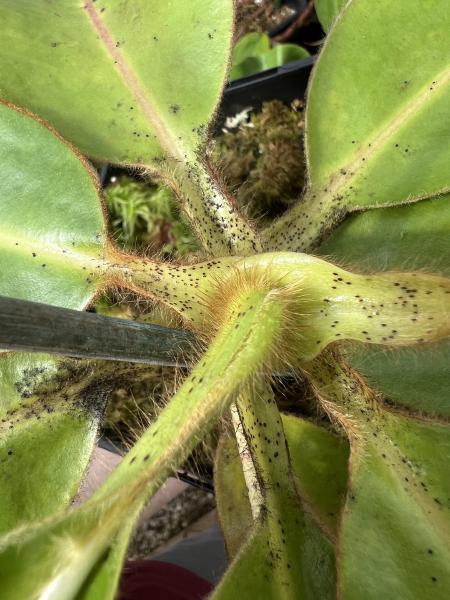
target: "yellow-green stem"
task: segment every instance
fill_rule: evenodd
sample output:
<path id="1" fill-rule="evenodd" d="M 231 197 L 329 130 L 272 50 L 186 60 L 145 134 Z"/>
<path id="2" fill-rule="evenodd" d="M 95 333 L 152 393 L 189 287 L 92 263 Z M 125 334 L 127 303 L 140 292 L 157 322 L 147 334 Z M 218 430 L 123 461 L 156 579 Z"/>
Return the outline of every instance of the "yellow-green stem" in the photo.
<path id="1" fill-rule="evenodd" d="M 328 232 L 332 230 L 345 218 L 346 212 L 342 206 L 331 193 L 325 192 L 318 193 L 309 192 L 299 202 L 267 228 L 261 232 L 262 245 L 265 251 L 277 251 L 310 252 L 317 248 Z"/>
<path id="2" fill-rule="evenodd" d="M 191 451 L 195 445 L 214 424 L 221 414 L 231 403 L 241 385 L 254 373 L 265 369 L 284 325 L 284 307 L 273 294 L 258 290 L 245 293 L 230 306 L 230 313 L 205 354 L 160 416 L 157 422 L 149 428 L 91 500 L 69 515 L 50 520 L 27 531 L 14 532 L 4 540 L 0 553 L 0 569 L 4 575 L 2 582 L 2 599 L 34 597 L 38 589 L 47 590 L 48 599 L 58 599 L 64 588 L 64 600 L 69 600 L 74 597 L 91 569 L 114 541 L 114 537 L 135 515 L 171 472 Z M 59 561 L 55 567 L 55 555 Z"/>
<path id="3" fill-rule="evenodd" d="M 230 296 L 239 291 L 239 276 L 260 275 L 267 281 L 267 289 L 278 289 L 293 286 L 292 330 L 296 330 L 303 336 L 298 356 L 309 361 L 332 342 L 351 340 L 394 347 L 422 344 L 442 339 L 450 335 L 450 279 L 424 273 L 381 273 L 370 275 L 355 274 L 325 261 L 308 255 L 287 252 L 263 254 L 250 257 L 228 257 L 190 265 L 164 265 L 122 255 L 112 255 L 115 264 L 110 268 L 111 277 L 118 283 L 133 289 L 143 295 L 152 296 L 178 312 L 192 328 L 202 331 L 227 302 Z M 220 282 L 222 293 L 221 298 L 214 298 L 213 293 Z"/>
<path id="4" fill-rule="evenodd" d="M 262 248 L 258 236 L 250 224 L 239 212 L 233 198 L 226 192 L 217 175 L 209 165 L 196 159 L 189 160 L 183 162 L 169 161 L 165 168 L 165 178 L 176 194 L 180 204 L 190 223 L 207 253 L 213 256 L 230 255 L 238 254 L 245 255 L 261 252 Z"/>

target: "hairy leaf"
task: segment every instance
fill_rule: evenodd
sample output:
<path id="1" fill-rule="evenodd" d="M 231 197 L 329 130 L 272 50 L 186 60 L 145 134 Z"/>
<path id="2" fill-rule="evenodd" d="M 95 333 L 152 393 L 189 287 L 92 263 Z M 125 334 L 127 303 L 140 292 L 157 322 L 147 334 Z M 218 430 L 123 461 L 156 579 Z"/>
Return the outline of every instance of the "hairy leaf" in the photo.
<path id="1" fill-rule="evenodd" d="M 432 197 L 449 190 L 448 169 L 450 150 L 446 141 L 450 132 L 450 38 L 447 34 L 450 22 L 447 0 L 432 0 L 425 9 L 422 0 L 411 0 L 406 3 L 381 0 L 374 5 L 371 0 L 355 0 L 349 3 L 329 35 L 313 72 L 308 95 L 306 148 L 309 172 L 309 187 L 302 201 L 267 230 L 264 235 L 267 248 L 302 250 L 315 248 L 335 225 L 349 212 L 359 209 L 405 204 Z"/>
<path id="2" fill-rule="evenodd" d="M 450 433 L 447 425 L 393 416 L 387 413 L 380 419 L 373 418 L 367 428 L 368 439 L 361 443 L 361 448 L 356 447 L 352 461 L 351 486 L 343 516 L 340 549 L 340 584 L 342 596 L 349 600 L 358 600 L 363 596 L 369 600 L 377 600 L 381 597 L 411 600 L 430 598 L 438 600 L 447 598 L 450 584 L 450 552 L 449 548 L 450 524 L 449 514 L 450 480 L 448 473 L 450 453 Z"/>
<path id="3" fill-rule="evenodd" d="M 260 517 L 253 524 L 249 508 L 246 483 L 241 472 L 236 472 L 239 461 L 236 444 L 229 440 L 222 443 L 219 449 L 218 463 L 223 471 L 216 475 L 219 515 L 229 554 L 234 561 L 215 594 L 214 599 L 232 598 L 238 585 L 245 597 L 296 598 L 334 598 L 334 559 L 332 547 L 323 531 L 334 539 L 337 517 L 345 490 L 348 447 L 333 435 L 307 422 L 284 414 L 282 418 L 297 492 L 293 493 L 292 483 L 285 475 L 283 462 L 277 464 L 279 454 L 283 456 L 283 440 L 277 445 L 278 437 L 274 441 L 268 424 L 261 430 L 272 440 L 267 450 L 267 459 L 274 464 L 275 476 L 267 481 L 260 471 L 263 465 L 257 465 L 257 473 L 263 480 L 263 507 Z M 252 432 L 259 446 L 265 443 L 253 427 Z M 277 548 L 276 541 L 279 527 L 281 534 L 281 547 Z M 288 564 L 287 573 L 283 574 L 282 565 Z M 296 496 L 299 489 L 302 502 Z M 302 503 L 308 507 L 305 513 Z"/>
<path id="4" fill-rule="evenodd" d="M 56 5 L 40 0 L 30 3 L 26 0 L 5 0 L 0 9 L 3 34 L 0 43 L 0 60 L 3 76 L 0 88 L 0 95 L 18 104 L 23 105 L 49 120 L 56 129 L 88 155 L 107 162 L 155 165 L 166 155 L 182 158 L 185 154 L 195 152 L 204 139 L 206 130 L 219 98 L 226 72 L 231 29 L 232 1 L 212 0 L 206 8 L 202 0 L 172 3 L 141 0 L 118 2 L 114 0 L 64 0 Z"/>
<path id="5" fill-rule="evenodd" d="M 448 467 L 450 452 L 450 431 L 448 423 L 422 417 L 409 417 L 406 413 L 388 411 L 374 394 L 340 359 L 335 353 L 325 353 L 308 366 L 312 384 L 323 406 L 349 434 L 351 445 L 349 484 L 345 507 L 341 517 L 339 541 L 339 596 L 356 600 L 362 597 L 374 600 L 381 597 L 414 600 L 430 597 L 441 599 L 446 597 L 450 580 L 449 560 L 450 550 L 448 543 L 450 527 L 450 480 Z"/>
<path id="6" fill-rule="evenodd" d="M 0 163 L 3 167 L 0 182 L 1 235 L 0 270 L 0 295 L 32 300 L 77 309 L 84 307 L 97 289 L 102 274 L 104 234 L 103 214 L 98 197 L 98 180 L 90 166 L 64 141 L 41 122 L 19 110 L 0 103 Z"/>
<path id="7" fill-rule="evenodd" d="M 399 204 L 434 195 L 449 188 L 447 165 L 450 159 L 450 151 L 446 142 L 450 112 L 450 39 L 448 35 L 450 17 L 446 0 L 433 0 L 425 11 L 421 0 L 409 0 L 407 12 L 404 3 L 380 0 L 375 8 L 370 0 L 356 0 L 351 2 L 328 39 L 313 76 L 309 95 L 307 145 L 311 191 L 325 197 L 332 197 L 334 206 L 341 205 L 351 210 L 371 206 Z M 413 39 L 418 43 L 410 46 Z"/>
<path id="8" fill-rule="evenodd" d="M 318 521 L 322 523 L 332 535 L 336 534 L 337 522 L 347 483 L 347 465 L 349 449 L 346 441 L 307 421 L 290 415 L 283 414 L 281 419 L 288 444 L 291 462 L 301 496 Z M 252 518 L 246 486 L 241 467 L 234 438 L 223 436 L 220 443 L 216 457 L 215 488 L 220 521 L 230 558 L 234 558 L 252 528 Z"/>
<path id="9" fill-rule="evenodd" d="M 246 254 L 259 248 L 259 240 L 248 222 L 238 214 L 202 155 L 210 125 L 226 76 L 232 31 L 232 0 L 211 0 L 206 11 L 202 0 L 172 4 L 139 0 L 131 2 L 62 0 L 57 7 L 49 6 L 47 0 L 37 0 L 30 6 L 28 0 L 8 1 L 0 6 L 0 17 L 4 30 L 0 45 L 0 65 L 5 76 L 0 87 L 0 96 L 25 106 L 49 120 L 60 132 L 89 156 L 98 160 L 147 167 L 161 174 L 176 193 L 186 214 L 202 244 L 209 253 L 234 254 L 237 246 Z M 30 36 L 29 32 L 37 27 L 40 35 Z"/>
<path id="10" fill-rule="evenodd" d="M 102 592 L 101 598 L 111 598 L 113 584 L 106 578 L 113 576 L 113 583 L 117 582 L 117 573 L 132 523 L 150 495 L 154 493 L 168 475 L 192 450 L 203 434 L 209 430 L 233 397 L 239 386 L 271 357 L 274 339 L 279 335 L 282 324 L 283 311 L 268 293 L 251 291 L 236 301 L 222 327 L 208 350 L 155 423 L 140 439 L 113 473 L 89 501 L 77 510 L 12 533 L 0 540 L 1 595 L 5 600 L 43 595 L 49 598 L 63 597 L 70 600 L 83 588 L 84 598 L 96 597 L 93 590 Z M 113 555 L 109 561 L 108 552 L 112 546 Z"/>
<path id="11" fill-rule="evenodd" d="M 0 530 L 2 534 L 9 530 L 45 517 L 68 505 L 76 493 L 95 441 L 98 416 L 94 407 L 99 407 L 107 389 L 96 394 L 85 385 L 84 389 L 84 401 L 88 405 L 83 408 L 79 394 L 74 395 L 67 380 L 67 389 L 57 391 L 53 387 L 37 396 L 30 393 L 38 381 L 52 380 L 58 365 L 45 355 L 39 357 L 24 354 L 16 355 L 7 354 L 0 357 L 0 454 L 1 458 L 0 479 Z M 92 410 L 87 406 L 92 402 Z"/>
<path id="12" fill-rule="evenodd" d="M 449 367 L 450 363 L 450 340 L 445 340 L 419 348 L 406 348 L 391 350 L 378 347 L 369 347 L 358 344 L 350 347 L 345 351 L 345 356 L 348 362 L 363 375 L 371 387 L 382 393 L 384 397 L 398 405 L 432 415 L 450 416 L 450 399 L 449 395 L 450 383 Z"/>

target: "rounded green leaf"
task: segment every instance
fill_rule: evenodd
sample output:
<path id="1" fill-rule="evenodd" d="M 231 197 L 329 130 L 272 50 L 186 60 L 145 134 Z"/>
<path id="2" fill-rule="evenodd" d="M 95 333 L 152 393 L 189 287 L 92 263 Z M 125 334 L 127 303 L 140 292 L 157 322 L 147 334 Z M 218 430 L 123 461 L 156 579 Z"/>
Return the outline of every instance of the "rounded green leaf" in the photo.
<path id="1" fill-rule="evenodd" d="M 238 64 L 231 69 L 230 76 L 230 80 L 232 81 L 248 77 L 259 72 L 263 70 L 260 56 L 252 56 L 248 57 Z"/>
<path id="2" fill-rule="evenodd" d="M 236 47 L 242 42 L 247 42 L 246 37 L 255 36 L 243 47 L 239 47 L 238 52 L 233 54 L 233 66 L 230 75 L 230 79 L 233 80 L 249 76 L 256 73 L 278 67 L 300 59 L 307 58 L 310 54 L 303 48 L 294 44 L 279 44 L 270 49 L 270 39 L 266 34 L 252 33 L 240 40 Z"/>
<path id="3" fill-rule="evenodd" d="M 103 247 L 105 239 L 102 209 L 98 195 L 98 183 L 96 175 L 84 160 L 68 144 L 42 123 L 21 111 L 0 103 L 0 164 L 3 172 L 0 181 L 0 295 L 32 300 L 69 308 L 82 309 L 97 290 L 103 271 Z"/>
<path id="4" fill-rule="evenodd" d="M 226 74 L 232 23 L 232 2 L 228 0 L 211 0 L 207 5 L 201 0 L 165 2 L 98 0 L 64 0 L 53 6 L 45 0 L 8 0 L 0 6 L 0 17 L 3 32 L 0 42 L 0 63 L 3 76 L 0 86 L 0 95 L 45 117 L 54 127 L 91 157 L 115 163 L 136 163 L 155 166 L 166 155 L 184 160 L 186 153 L 193 153 L 204 140 L 206 130 L 219 98 Z"/>
<path id="5" fill-rule="evenodd" d="M 267 34 L 258 32 L 250 32 L 242 37 L 236 44 L 233 50 L 232 57 L 233 67 L 238 65 L 249 57 L 255 57 L 268 51 L 271 47 L 271 42 L 269 37 Z"/>
<path id="6" fill-rule="evenodd" d="M 280 44 L 275 46 L 267 52 L 261 55 L 262 66 L 264 70 L 281 66 L 296 60 L 307 58 L 310 54 L 303 48 L 294 44 Z"/>
<path id="7" fill-rule="evenodd" d="M 398 204 L 432 196 L 449 189 L 448 170 L 450 147 L 447 142 L 450 131 L 450 16 L 447 0 L 431 0 L 425 8 L 422 0 L 392 1 L 355 0 L 347 6 L 329 36 L 312 77 L 307 112 L 307 142 L 311 195 L 315 202 L 327 198 L 334 211 Z"/>
<path id="8" fill-rule="evenodd" d="M 447 142 L 450 131 L 450 17 L 447 0 L 430 0 L 425 8 L 421 0 L 401 0 L 393 3 L 389 0 L 354 0 L 348 2 L 329 35 L 312 74 L 308 97 L 306 121 L 306 148 L 309 176 L 309 184 L 303 199 L 263 232 L 263 246 L 267 249 L 315 252 L 317 248 L 347 213 L 360 209 L 406 204 L 433 197 L 450 190 L 448 171 L 450 148 Z"/>

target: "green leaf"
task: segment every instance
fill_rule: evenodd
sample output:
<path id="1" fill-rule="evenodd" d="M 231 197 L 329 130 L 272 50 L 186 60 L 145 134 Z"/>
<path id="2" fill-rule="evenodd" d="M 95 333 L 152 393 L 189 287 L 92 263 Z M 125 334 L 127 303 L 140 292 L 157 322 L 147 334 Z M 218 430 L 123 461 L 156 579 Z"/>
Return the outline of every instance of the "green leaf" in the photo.
<path id="1" fill-rule="evenodd" d="M 422 270 L 450 275 L 450 202 L 447 196 L 406 206 L 378 209 L 352 215 L 320 246 L 317 254 L 330 257 L 334 261 L 344 263 L 354 270 L 367 273 L 382 270 Z M 389 350 L 363 344 L 351 346 L 346 350 L 346 360 L 367 379 L 370 385 L 395 402 L 414 409 L 434 414 L 450 416 L 450 405 L 448 393 L 450 386 L 450 342 L 444 341 L 423 347 Z"/>
<path id="2" fill-rule="evenodd" d="M 172 4 L 165 2 L 94 0 L 65 0 L 50 10 L 47 0 L 36 0 L 30 8 L 28 0 L 8 1 L 0 6 L 0 18 L 4 31 L 0 44 L 0 65 L 5 76 L 0 89 L 0 95 L 26 107 L 49 120 L 52 125 L 86 154 L 101 161 L 149 167 L 162 176 L 167 184 L 174 189 L 182 207 L 205 249 L 213 255 L 240 253 L 247 254 L 260 247 L 258 237 L 245 219 L 238 215 L 227 194 L 205 161 L 203 150 L 207 140 L 209 129 L 225 80 L 232 33 L 232 0 L 212 0 L 206 9 L 202 0 Z M 40 35 L 30 36 L 30 31 L 37 29 Z M 222 227 L 222 219 L 228 219 L 227 227 Z"/>
<path id="3" fill-rule="evenodd" d="M 358 0 L 349 4 L 329 38 L 315 69 L 310 88 L 307 117 L 307 147 L 311 192 L 333 198 L 333 205 L 345 207 L 350 210 L 371 206 L 393 205 L 432 196 L 449 189 L 448 170 L 450 151 L 445 131 L 450 118 L 450 44 L 447 0 L 434 0 L 425 11 L 422 0 L 409 0 L 405 11 L 405 3 L 380 0 L 375 9 L 371 0 Z"/>
<path id="4" fill-rule="evenodd" d="M 364 376 L 370 386 L 381 393 L 390 401 L 402 406 L 431 415 L 450 416 L 450 400 L 449 396 L 450 382 L 449 366 L 450 362 L 450 341 L 446 340 L 439 343 L 434 343 L 419 349 L 415 348 L 407 348 L 387 350 L 379 347 L 356 344 L 347 348 L 344 354 L 347 362 Z"/>
<path id="5" fill-rule="evenodd" d="M 69 394 L 65 394 L 68 402 L 55 404 L 55 397 L 45 398 L 44 405 L 30 406 L 28 410 L 20 407 L 11 413 L 4 414 L 1 425 L 0 448 L 1 465 L 0 472 L 0 534 L 15 528 L 38 521 L 68 506 L 78 490 L 79 484 L 90 457 L 95 442 L 98 419 L 98 414 L 88 409 L 83 410 L 76 407 L 76 403 L 69 402 Z M 1 357 L 0 362 L 0 380 L 11 362 L 31 366 L 31 370 L 42 369 L 42 363 L 22 355 L 18 357 Z M 17 392 L 12 386 L 8 391 L 3 384 L 0 400 L 9 399 Z M 98 406 L 100 399 L 86 389 L 85 401 Z M 18 379 L 17 386 L 24 380 Z"/>
<path id="6" fill-rule="evenodd" d="M 349 447 L 347 441 L 308 421 L 289 415 L 282 415 L 282 419 L 294 472 L 297 478 L 300 494 L 318 521 L 333 535 L 337 534 L 338 521 L 347 484 L 348 470 Z"/>
<path id="7" fill-rule="evenodd" d="M 450 238 L 448 234 L 450 227 L 450 196 L 443 197 L 403 206 L 364 211 L 349 216 L 321 245 L 316 252 L 322 256 L 326 256 L 348 266 L 352 269 L 367 273 L 376 271 L 399 270 L 403 271 L 422 270 L 450 275 Z"/>
<path id="8" fill-rule="evenodd" d="M 347 466 L 349 454 L 348 444 L 345 440 L 310 422 L 290 415 L 282 414 L 282 422 L 288 445 L 291 462 L 301 496 L 315 517 L 332 535 L 336 534 L 339 515 L 347 484 Z M 215 476 L 215 487 L 219 517 L 229 556 L 234 557 L 246 538 L 245 532 L 251 531 L 252 518 L 245 480 L 239 458 L 235 439 L 229 436 L 223 436 L 217 450 Z"/>
<path id="9" fill-rule="evenodd" d="M 278 67 L 293 61 L 307 58 L 310 54 L 303 48 L 294 44 L 277 44 L 272 49 L 269 35 L 256 32 L 252 32 L 243 37 L 236 45 L 233 54 L 233 66 L 230 75 L 230 79 L 233 80 L 249 76 L 262 71 Z"/>
<path id="10" fill-rule="evenodd" d="M 81 309 L 88 303 L 101 282 L 104 228 L 96 175 L 68 144 L 42 123 L 13 107 L 0 103 L 0 164 L 3 170 L 0 185 L 0 209 L 2 217 L 0 227 L 0 295 L 37 300 L 59 306 Z M 79 394 L 68 385 L 66 397 L 60 388 L 65 376 L 58 375 L 59 365 L 53 358 L 44 355 L 6 354 L 0 356 L 1 467 L 0 472 L 0 531 L 42 518 L 69 503 L 75 493 L 93 447 L 98 415 L 75 406 L 81 400 Z M 99 407 L 99 395 L 85 389 L 85 401 Z"/>
<path id="11" fill-rule="evenodd" d="M 0 16 L 3 32 L 0 43 L 0 62 L 3 75 L 0 93 L 9 100 L 26 107 L 49 120 L 52 125 L 85 153 L 100 160 L 116 163 L 131 163 L 158 166 L 159 161 L 166 156 L 184 159 L 186 153 L 192 157 L 204 140 L 208 124 L 215 110 L 225 79 L 232 20 L 232 1 L 212 0 L 206 8 L 202 0 L 172 3 L 141 0 L 119 3 L 114 0 L 86 1 L 66 0 L 50 7 L 46 0 L 37 0 L 31 4 L 26 0 L 8 0 L 0 6 Z"/>
<path id="12" fill-rule="evenodd" d="M 260 56 L 252 56 L 248 57 L 238 64 L 233 66 L 230 75 L 230 80 L 233 81 L 247 77 L 262 71 L 263 68 Z"/>
<path id="13" fill-rule="evenodd" d="M 339 12 L 346 2 L 346 0 L 315 0 L 315 9 L 320 22 L 324 30 L 327 32 L 330 28 L 334 20 Z"/>
<path id="14" fill-rule="evenodd" d="M 279 44 L 274 46 L 271 50 L 261 55 L 262 69 L 263 70 L 269 69 L 285 65 L 293 61 L 300 60 L 309 57 L 309 53 L 303 48 L 294 44 Z"/>
<path id="15" fill-rule="evenodd" d="M 336 533 L 337 520 L 341 507 L 347 481 L 348 444 L 316 425 L 289 415 L 282 415 L 283 426 L 287 439 L 292 468 L 302 500 L 309 509 L 305 516 L 298 505 L 289 511 L 278 513 L 283 501 L 276 507 L 269 505 L 263 514 L 275 518 L 292 519 L 292 524 L 283 524 L 284 531 L 289 531 L 297 541 L 296 549 L 286 550 L 287 558 L 291 563 L 295 591 L 284 590 L 273 575 L 267 548 L 273 532 L 269 523 L 257 522 L 253 524 L 246 486 L 234 439 L 223 438 L 218 450 L 216 477 L 216 493 L 220 520 L 230 558 L 235 558 L 214 598 L 232 598 L 237 587 L 245 592 L 244 597 L 269 597 L 278 598 L 283 593 L 297 597 L 301 588 L 305 597 L 320 598 L 334 597 L 334 587 L 333 560 L 323 534 L 317 526 L 317 522 L 333 537 Z M 288 489 L 280 489 L 279 493 L 287 504 L 292 501 Z M 276 488 L 273 481 L 270 488 Z"/>
<path id="16" fill-rule="evenodd" d="M 214 485 L 219 521 L 224 535 L 227 552 L 229 559 L 234 558 L 245 540 L 249 536 L 253 526 L 252 513 L 242 467 L 238 454 L 238 449 L 235 436 L 223 434 L 221 438 L 217 449 L 214 472 Z"/>
<path id="17" fill-rule="evenodd" d="M 308 95 L 306 148 L 309 171 L 309 186 L 304 199 L 265 232 L 266 248 L 308 251 L 317 247 L 334 227 L 350 212 L 360 209 L 405 204 L 436 196 L 449 190 L 448 166 L 450 159 L 450 147 L 447 143 L 450 119 L 450 38 L 447 0 L 432 0 L 425 10 L 422 0 L 399 1 L 381 0 L 374 6 L 372 0 L 356 0 L 349 3 L 329 35 L 313 72 Z"/>
<path id="18" fill-rule="evenodd" d="M 307 367 L 313 386 L 324 407 L 349 434 L 351 446 L 349 481 L 346 503 L 341 515 L 339 539 L 339 585 L 338 596 L 351 600 L 387 598 L 400 598 L 407 600 L 419 600 L 430 597 L 438 600 L 446 598 L 450 581 L 450 548 L 448 542 L 450 531 L 450 484 L 449 469 L 450 447 L 450 430 L 448 422 L 440 422 L 423 416 L 411 417 L 404 413 L 387 409 L 370 389 L 349 370 L 336 354 L 329 352 L 322 355 Z"/>
<path id="19" fill-rule="evenodd" d="M 362 431 L 367 430 L 367 439 L 354 449 L 352 461 L 351 484 L 343 517 L 340 541 L 340 594 L 348 600 L 398 598 L 404 600 L 447 599 L 450 582 L 450 552 L 449 547 L 450 525 L 449 514 L 450 480 L 448 473 L 450 454 L 450 433 L 447 425 L 411 419 L 383 412 L 381 416 L 375 414 L 368 418 L 366 427 L 362 423 Z"/>
<path id="20" fill-rule="evenodd" d="M 125 559 L 129 541 L 132 534 L 137 516 L 128 515 L 127 521 L 115 538 L 108 553 L 99 562 L 94 568 L 90 576 L 75 599 L 78 600 L 115 600 L 117 597 L 117 589 L 122 571 L 123 563 Z"/>
<path id="21" fill-rule="evenodd" d="M 233 67 L 237 66 L 250 57 L 256 57 L 270 50 L 271 46 L 271 42 L 269 37 L 267 34 L 258 32 L 250 32 L 242 37 L 236 44 L 233 50 L 232 57 Z"/>
<path id="22" fill-rule="evenodd" d="M 66 142 L 42 123 L 21 111 L 0 103 L 0 162 L 2 169 L 0 184 L 1 233 L 0 250 L 0 294 L 70 308 L 82 309 L 98 288 L 103 271 L 104 221 L 98 194 L 98 179 L 92 169 Z"/>
<path id="23" fill-rule="evenodd" d="M 281 557 L 276 555 L 271 556 L 268 549 L 272 539 L 270 526 L 257 523 L 251 536 L 242 547 L 229 569 L 211 597 L 211 600 L 235 600 L 237 589 L 243 598 L 258 598 L 296 600 L 300 597 L 306 600 L 333 600 L 335 596 L 335 569 L 333 551 L 325 539 L 317 535 L 317 527 L 308 515 L 298 518 L 294 512 L 287 512 L 284 524 L 290 531 L 293 542 L 288 549 L 289 555 L 292 559 L 289 563 L 289 583 L 282 584 L 278 578 L 273 576 L 274 562 L 281 562 Z"/>

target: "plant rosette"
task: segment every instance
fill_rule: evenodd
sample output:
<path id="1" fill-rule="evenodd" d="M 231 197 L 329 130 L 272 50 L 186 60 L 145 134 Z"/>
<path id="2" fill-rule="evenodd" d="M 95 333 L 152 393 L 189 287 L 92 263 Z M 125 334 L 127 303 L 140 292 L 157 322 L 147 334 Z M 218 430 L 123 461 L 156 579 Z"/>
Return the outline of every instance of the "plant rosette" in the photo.
<path id="1" fill-rule="evenodd" d="M 2 231 L 0 258 L 0 294 L 83 311 L 102 291 L 119 288 L 156 301 L 198 336 L 200 343 L 192 348 L 193 366 L 156 421 L 145 430 L 110 477 L 83 506 L 68 510 L 90 458 L 108 392 L 115 377 L 139 377 L 139 369 L 97 362 L 55 359 L 47 355 L 4 353 L 0 356 L 1 456 L 0 566 L 2 599 L 114 599 L 130 534 L 142 507 L 228 410 L 234 435 L 224 435 L 217 455 L 215 475 L 219 513 L 231 564 L 212 598 L 248 598 L 446 599 L 450 585 L 449 454 L 450 213 L 447 135 L 449 119 L 449 14 L 446 0 L 435 0 L 427 7 L 417 0 L 350 1 L 337 13 L 313 72 L 307 97 L 305 147 L 309 181 L 300 201 L 270 226 L 259 231 L 240 211 L 208 160 L 208 134 L 227 76 L 233 26 L 232 2 L 157 3 L 67 0 L 60 6 L 18 0 L 2 3 L 0 138 Z M 120 251 L 108 237 L 97 178 L 84 155 L 94 160 L 128 166 L 156 176 L 171 188 L 203 251 L 196 261 L 177 264 Z M 318 419 L 281 414 L 270 384 L 274 373 L 292 370 L 307 381 L 317 407 Z"/>

